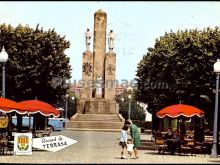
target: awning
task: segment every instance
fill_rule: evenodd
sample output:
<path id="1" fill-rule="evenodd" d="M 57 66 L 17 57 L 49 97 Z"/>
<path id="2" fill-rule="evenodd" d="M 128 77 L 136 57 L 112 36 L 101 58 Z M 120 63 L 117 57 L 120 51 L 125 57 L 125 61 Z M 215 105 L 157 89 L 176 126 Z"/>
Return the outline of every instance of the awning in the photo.
<path id="1" fill-rule="evenodd" d="M 19 114 L 24 114 L 28 113 L 27 108 L 25 106 L 21 105 L 18 103 L 12 100 L 4 98 L 1 97 L 0 100 L 0 112 L 4 113 L 8 113 L 15 112 Z"/>
<path id="2" fill-rule="evenodd" d="M 43 115 L 44 116 L 51 116 L 51 115 L 55 117 L 58 117 L 60 114 L 60 110 L 59 112 L 56 108 L 49 104 L 45 102 L 37 100 L 27 100 L 19 102 L 19 104 L 25 106 L 29 112 L 29 114 L 34 114 L 39 113 Z"/>
<path id="3" fill-rule="evenodd" d="M 193 106 L 182 104 L 175 104 L 177 105 L 172 105 L 165 108 L 156 113 L 156 114 L 159 118 L 163 118 L 167 116 L 168 117 L 172 118 L 176 118 L 182 116 L 187 117 L 191 117 L 195 116 L 202 117 L 204 116 L 204 111 L 201 110 Z"/>

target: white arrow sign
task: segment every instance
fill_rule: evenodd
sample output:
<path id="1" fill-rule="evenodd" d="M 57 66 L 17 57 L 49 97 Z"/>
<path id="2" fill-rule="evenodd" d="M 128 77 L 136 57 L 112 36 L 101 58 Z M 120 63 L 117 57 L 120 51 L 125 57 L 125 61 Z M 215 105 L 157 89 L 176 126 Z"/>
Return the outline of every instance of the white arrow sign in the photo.
<path id="1" fill-rule="evenodd" d="M 53 136 L 38 138 L 34 138 L 33 141 L 33 147 L 36 148 L 44 150 L 46 150 L 50 151 L 55 152 L 64 148 L 73 144 L 77 143 L 79 141 L 77 141 L 73 139 L 71 139 L 62 135 L 57 135 L 59 136 Z"/>

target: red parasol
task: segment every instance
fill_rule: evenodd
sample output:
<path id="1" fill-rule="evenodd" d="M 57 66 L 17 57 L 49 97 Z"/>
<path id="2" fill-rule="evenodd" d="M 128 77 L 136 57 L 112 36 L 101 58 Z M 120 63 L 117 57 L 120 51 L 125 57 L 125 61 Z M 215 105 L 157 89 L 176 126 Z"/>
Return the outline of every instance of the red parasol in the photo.
<path id="1" fill-rule="evenodd" d="M 1 97 L 0 100 L 0 111 L 4 113 L 8 113 L 15 112 L 19 114 L 26 114 L 28 112 L 26 107 L 12 100 L 4 98 Z"/>
<path id="2" fill-rule="evenodd" d="M 163 118 L 167 116 L 172 118 L 176 118 L 180 116 L 188 117 L 192 117 L 196 115 L 196 116 L 201 117 L 205 116 L 204 115 L 204 112 L 201 110 L 193 106 L 182 104 L 175 104 L 177 105 L 172 105 L 165 108 L 156 113 L 156 114 L 159 118 Z"/>
<path id="3" fill-rule="evenodd" d="M 39 113 L 43 115 L 43 116 L 47 116 L 54 115 L 52 116 L 57 117 L 61 114 L 60 113 L 56 108 L 49 104 L 45 102 L 37 100 L 26 100 L 21 102 L 18 104 L 25 106 L 31 115 L 32 114 Z"/>

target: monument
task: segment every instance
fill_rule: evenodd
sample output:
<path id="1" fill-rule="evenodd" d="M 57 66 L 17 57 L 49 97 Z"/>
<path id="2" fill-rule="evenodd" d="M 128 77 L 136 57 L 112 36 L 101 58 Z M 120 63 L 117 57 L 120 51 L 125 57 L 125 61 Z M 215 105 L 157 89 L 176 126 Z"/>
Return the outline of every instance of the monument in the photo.
<path id="1" fill-rule="evenodd" d="M 88 33 L 89 29 L 87 29 L 86 33 L 86 50 L 83 54 L 83 67 L 82 80 L 84 83 L 82 90 L 81 100 L 77 107 L 77 112 L 79 113 L 112 114 L 118 114 L 118 105 L 115 100 L 115 77 L 116 59 L 116 55 L 113 50 L 114 48 L 114 37 L 113 30 L 111 30 L 108 36 L 108 42 L 109 50 L 106 54 L 106 35 L 107 15 L 103 10 L 99 10 L 95 13 L 94 18 L 93 53 L 89 49 L 87 43 L 91 42 L 87 39 L 89 35 L 90 40 L 92 35 Z"/>
<path id="2" fill-rule="evenodd" d="M 98 10 L 94 15 L 94 21 L 93 44 L 93 52 L 90 51 L 90 43 L 92 36 L 89 28 L 86 29 L 85 35 L 86 49 L 83 53 L 82 68 L 82 81 L 83 83 L 81 96 L 80 100 L 77 104 L 77 114 L 72 117 L 70 122 L 75 121 L 85 120 L 89 121 L 94 120 L 93 121 L 117 122 L 112 125 L 116 124 L 116 127 L 121 129 L 124 120 L 119 113 L 119 108 L 118 104 L 115 99 L 115 86 L 116 64 L 116 54 L 114 51 L 114 45 L 115 35 L 112 29 L 108 34 L 108 38 L 106 39 L 107 18 L 107 14 L 102 10 Z M 108 47 L 109 49 L 106 53 L 106 40 L 108 40 Z"/>

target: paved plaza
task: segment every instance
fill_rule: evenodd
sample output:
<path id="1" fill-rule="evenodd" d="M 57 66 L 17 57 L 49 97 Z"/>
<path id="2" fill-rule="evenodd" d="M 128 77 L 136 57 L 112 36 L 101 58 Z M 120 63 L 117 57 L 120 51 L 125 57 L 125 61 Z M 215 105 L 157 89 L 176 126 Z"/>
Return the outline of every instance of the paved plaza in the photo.
<path id="1" fill-rule="evenodd" d="M 220 163 L 220 158 L 215 159 L 210 157 L 209 155 L 186 156 L 172 155 L 159 155 L 153 151 L 149 150 L 139 150 L 139 159 L 120 159 L 120 153 L 121 149 L 119 145 L 118 146 L 120 132 L 109 132 L 87 131 L 64 130 L 60 132 L 53 132 L 52 135 L 59 135 L 61 134 L 70 138 L 74 139 L 79 142 L 56 152 L 42 151 L 33 151 L 33 155 L 27 156 L 22 156 L 8 155 L 0 157 L 0 163 L 28 163 L 39 164 L 44 163 L 49 164 L 60 163 L 64 164 L 68 163 L 72 164 L 79 163 L 125 163 L 125 164 L 132 163 L 132 164 L 141 163 L 145 164 L 150 163 L 161 163 L 159 164 L 170 163 L 177 164 L 184 163 L 188 164 L 192 163 L 196 164 L 201 163 L 207 164 L 208 163 Z M 141 135 L 141 139 L 150 139 L 150 135 Z"/>

